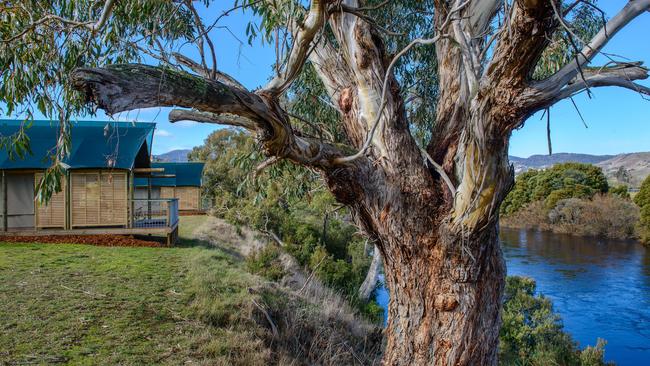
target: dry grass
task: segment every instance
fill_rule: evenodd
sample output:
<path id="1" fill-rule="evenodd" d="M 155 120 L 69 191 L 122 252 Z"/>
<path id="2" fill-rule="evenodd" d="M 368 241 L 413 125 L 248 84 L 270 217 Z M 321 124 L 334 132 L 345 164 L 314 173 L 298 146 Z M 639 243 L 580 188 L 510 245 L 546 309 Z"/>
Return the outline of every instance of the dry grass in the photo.
<path id="1" fill-rule="evenodd" d="M 304 272 L 293 257 L 283 252 L 279 257 L 286 274 L 279 284 L 268 282 L 249 290 L 259 297 L 259 302 L 267 314 L 256 307 L 252 307 L 252 313 L 257 323 L 267 328 L 266 341 L 273 351 L 273 362 L 280 365 L 369 365 L 378 364 L 380 359 L 382 338 L 381 328 L 360 318 L 340 294 L 325 286 L 316 277 Z M 205 225 L 197 231 L 198 236 L 218 247 L 224 246 L 225 250 L 234 251 L 241 256 L 248 256 L 270 244 L 254 232 L 247 229 L 238 230 L 221 219 L 209 218 Z M 274 337 L 272 327 L 277 327 L 278 334 Z M 270 325 L 266 315 L 270 316 L 273 326 Z"/>

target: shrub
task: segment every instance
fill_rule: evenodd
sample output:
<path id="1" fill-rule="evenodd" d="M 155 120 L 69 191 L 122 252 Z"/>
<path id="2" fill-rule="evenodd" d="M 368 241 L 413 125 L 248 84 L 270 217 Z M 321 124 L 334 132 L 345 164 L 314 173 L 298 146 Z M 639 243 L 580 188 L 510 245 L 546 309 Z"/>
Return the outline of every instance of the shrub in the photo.
<path id="1" fill-rule="evenodd" d="M 636 237 L 635 224 L 639 219 L 639 209 L 632 202 L 617 195 L 605 194 L 598 194 L 591 199 L 571 198 L 558 200 L 554 207 L 548 210 L 545 202 L 539 201 L 529 204 L 514 214 L 506 217 L 501 221 L 504 226 L 523 228 L 534 228 L 567 234 L 589 236 L 596 236 L 617 239 L 630 239 Z"/>
<path id="2" fill-rule="evenodd" d="M 567 234 L 597 236 L 615 239 L 627 239 L 635 237 L 635 224 L 639 217 L 639 210 L 633 203 L 616 195 L 596 195 L 592 200 L 572 199 L 561 200 L 548 214 L 549 222 L 552 226 L 553 231 Z"/>
<path id="3" fill-rule="evenodd" d="M 640 239 L 642 243 L 646 244 L 650 244 L 650 205 L 646 205 L 641 208 L 640 217 L 638 224 L 638 230 Z"/>
<path id="4" fill-rule="evenodd" d="M 559 315 L 554 312 L 551 301 L 543 296 L 539 295 L 535 296 L 536 283 L 533 279 L 515 276 L 506 278 L 506 284 L 502 316 L 503 324 L 500 333 L 499 356 L 501 365 L 555 365 L 598 366 L 605 365 L 603 359 L 605 342 L 600 339 L 596 347 L 587 347 L 584 351 L 580 351 L 576 342 L 565 332 Z"/>
<path id="5" fill-rule="evenodd" d="M 531 229 L 535 228 L 545 230 L 550 230 L 545 206 L 543 201 L 534 201 L 526 205 L 513 214 L 503 217 L 500 221 L 501 225 L 508 227 Z"/>
<path id="6" fill-rule="evenodd" d="M 194 148 L 189 157 L 194 160 L 205 160 L 204 181 L 204 194 L 214 205 L 213 214 L 237 226 L 246 226 L 260 231 L 277 235 L 286 244 L 286 251 L 297 259 L 299 264 L 312 270 L 314 258 L 322 255 L 326 258 L 317 272 L 319 278 L 340 292 L 364 313 L 374 313 L 365 308 L 373 304 L 358 303 L 357 291 L 364 279 L 371 260 L 363 249 L 363 238 L 357 234 L 357 229 L 350 221 L 349 213 L 336 204 L 332 196 L 322 185 L 315 173 L 288 163 L 275 164 L 253 178 L 251 174 L 263 158 L 255 149 L 253 141 L 246 134 L 232 130 L 219 130 L 211 134 L 205 141 L 203 146 Z M 248 259 L 250 270 L 271 279 L 283 276 L 278 268 L 273 267 L 274 253 L 260 252 Z"/>
<path id="7" fill-rule="evenodd" d="M 547 211 L 553 208 L 559 200 L 570 198 L 589 198 L 598 193 L 606 193 L 609 189 L 606 178 L 600 168 L 589 164 L 573 163 L 557 164 L 547 170 L 531 170 L 518 176 L 514 188 L 505 199 L 501 207 L 501 213 L 506 216 L 514 214 L 532 202 L 543 200 Z"/>
<path id="8" fill-rule="evenodd" d="M 272 281 L 277 281 L 283 278 L 285 274 L 284 268 L 280 260 L 281 251 L 278 247 L 271 245 L 267 245 L 267 246 L 247 257 L 246 262 L 248 270 L 253 273 L 258 274 Z"/>
<path id="9" fill-rule="evenodd" d="M 629 190 L 628 192 L 628 187 L 625 185 L 619 185 L 619 186 L 612 188 L 610 188 L 609 193 L 615 195 L 616 195 L 622 198 L 629 199 L 630 197 Z"/>
<path id="10" fill-rule="evenodd" d="M 634 202 L 641 208 L 640 217 L 639 221 L 637 225 L 638 230 L 640 239 L 644 244 L 650 244 L 650 176 L 648 176 L 643 182 L 638 193 L 634 198 Z"/>
<path id="11" fill-rule="evenodd" d="M 650 204 L 650 176 L 649 176 L 644 179 L 644 180 L 641 185 L 639 191 L 634 198 L 634 202 L 640 207 L 643 207 L 649 204 Z"/>

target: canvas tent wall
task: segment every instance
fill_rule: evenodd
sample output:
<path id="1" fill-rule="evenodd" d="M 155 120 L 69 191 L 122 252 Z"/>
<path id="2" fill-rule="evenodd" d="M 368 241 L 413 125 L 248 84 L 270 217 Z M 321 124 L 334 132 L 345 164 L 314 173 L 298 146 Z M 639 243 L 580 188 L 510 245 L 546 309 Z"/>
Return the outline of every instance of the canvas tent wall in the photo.
<path id="1" fill-rule="evenodd" d="M 27 173 L 18 173 L 14 174 L 5 174 L 7 207 L 6 211 L 7 217 L 7 226 L 10 228 L 24 228 L 33 227 L 35 220 L 34 193 L 33 174 Z"/>
<path id="2" fill-rule="evenodd" d="M 161 162 L 153 162 L 151 168 L 162 168 L 163 172 L 152 174 L 146 177 L 140 177 L 135 179 L 136 193 L 136 197 L 142 196 L 146 197 L 150 186 L 152 196 L 157 194 L 159 198 L 175 198 L 179 200 L 179 209 L 183 211 L 197 211 L 202 209 L 201 198 L 201 192 L 203 168 L 205 164 L 201 162 L 185 162 L 181 163 Z"/>
<path id="3" fill-rule="evenodd" d="M 66 210 L 67 186 L 66 181 L 64 178 L 61 183 L 62 187 L 62 191 L 53 194 L 49 201 L 46 203 L 42 203 L 37 200 L 35 202 L 36 209 L 35 210 L 35 226 L 38 228 L 65 228 L 67 220 L 66 219 L 67 215 Z M 34 186 L 37 187 L 43 176 L 43 173 L 34 173 Z M 32 197 L 34 196 L 32 192 Z"/>
<path id="4" fill-rule="evenodd" d="M 71 222 L 71 227 L 114 226 L 126 226 L 128 222 L 128 179 L 126 171 L 86 170 L 72 172 L 70 176 L 71 192 L 71 203 L 72 207 Z"/>
<path id="5" fill-rule="evenodd" d="M 44 172 L 51 164 L 49 157 L 55 149 L 59 133 L 58 123 L 49 121 L 33 121 L 31 128 L 24 127 L 22 121 L 10 120 L 0 120 L 0 134 L 8 137 L 23 129 L 30 139 L 31 154 L 21 157 L 12 156 L 5 150 L 0 150 L 0 170 L 6 179 L 5 192 L 7 198 L 0 203 L 7 216 L 3 229 L 15 229 L 29 227 L 41 229 L 52 228 L 126 226 L 129 222 L 130 183 L 131 171 L 135 168 L 150 168 L 151 147 L 155 123 L 100 122 L 90 121 L 72 123 L 70 127 L 71 142 L 70 153 L 62 162 L 66 169 L 62 192 L 55 194 L 46 205 L 35 201 L 35 189 Z"/>

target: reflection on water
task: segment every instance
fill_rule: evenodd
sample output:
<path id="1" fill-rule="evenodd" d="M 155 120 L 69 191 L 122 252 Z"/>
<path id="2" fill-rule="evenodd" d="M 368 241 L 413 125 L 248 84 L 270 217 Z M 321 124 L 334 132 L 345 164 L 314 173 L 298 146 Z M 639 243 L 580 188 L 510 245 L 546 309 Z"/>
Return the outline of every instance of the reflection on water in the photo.
<path id="1" fill-rule="evenodd" d="M 635 242 L 615 241 L 553 234 L 547 232 L 501 229 L 501 239 L 509 275 L 523 275 L 536 279 L 538 291 L 552 299 L 556 310 L 561 314 L 566 329 L 582 345 L 595 344 L 598 337 L 607 339 L 606 358 L 620 365 L 650 365 L 650 251 Z"/>
<path id="2" fill-rule="evenodd" d="M 582 346 L 595 344 L 598 337 L 608 340 L 605 358 L 620 365 L 650 365 L 650 250 L 634 242 L 616 241 L 561 235 L 536 231 L 501 229 L 502 246 L 507 265 L 508 275 L 530 276 L 536 280 L 538 292 L 552 299 L 556 311 L 561 314 L 565 328 Z M 388 301 L 388 292 L 381 287 L 377 293 L 377 300 L 386 310 Z"/>

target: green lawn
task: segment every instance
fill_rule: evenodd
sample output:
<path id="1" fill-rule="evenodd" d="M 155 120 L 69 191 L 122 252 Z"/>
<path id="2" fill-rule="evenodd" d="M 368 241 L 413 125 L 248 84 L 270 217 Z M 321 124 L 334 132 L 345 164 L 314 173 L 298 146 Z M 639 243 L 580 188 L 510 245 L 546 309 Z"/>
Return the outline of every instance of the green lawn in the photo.
<path id="1" fill-rule="evenodd" d="M 0 364 L 144 365 L 157 364 L 262 364 L 265 356 L 249 349 L 264 349 L 255 334 L 255 328 L 238 315 L 251 300 L 247 288 L 254 285 L 258 279 L 245 271 L 245 265 L 232 256 L 192 238 L 192 232 L 206 218 L 199 216 L 182 217 L 180 246 L 173 248 L 134 248 L 57 244 L 22 244 L 0 243 Z"/>

